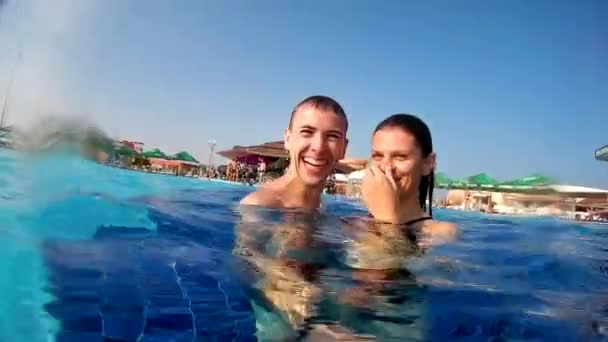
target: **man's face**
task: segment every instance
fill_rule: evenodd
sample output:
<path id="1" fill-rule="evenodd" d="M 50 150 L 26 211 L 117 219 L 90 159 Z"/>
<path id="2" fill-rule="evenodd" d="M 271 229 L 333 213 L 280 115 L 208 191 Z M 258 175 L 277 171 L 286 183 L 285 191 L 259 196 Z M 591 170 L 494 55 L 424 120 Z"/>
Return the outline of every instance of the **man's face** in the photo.
<path id="1" fill-rule="evenodd" d="M 344 157 L 347 144 L 346 133 L 346 120 L 330 111 L 325 111 L 306 104 L 299 107 L 293 117 L 291 127 L 285 131 L 285 147 L 290 153 L 290 169 L 294 170 L 299 179 L 309 186 L 320 186 L 332 172 L 337 162 Z"/>

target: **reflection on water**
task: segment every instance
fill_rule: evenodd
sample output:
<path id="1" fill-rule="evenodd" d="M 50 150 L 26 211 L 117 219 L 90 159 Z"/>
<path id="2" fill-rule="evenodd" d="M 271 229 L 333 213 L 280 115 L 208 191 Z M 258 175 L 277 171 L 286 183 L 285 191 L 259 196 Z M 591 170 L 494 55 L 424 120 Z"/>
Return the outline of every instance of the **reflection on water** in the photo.
<path id="1" fill-rule="evenodd" d="M 374 226 L 359 218 L 365 212 L 354 202 L 326 197 L 324 211 L 315 215 L 250 208 L 237 209 L 236 202 L 253 188 L 110 169 L 77 159 L 56 157 L 23 163 L 15 152 L 0 152 L 0 179 L 3 192 L 0 201 L 0 286 L 4 299 L 0 303 L 0 341 L 43 341 L 51 335 L 60 341 L 130 340 L 247 341 L 296 337 L 313 340 L 323 337 L 349 336 L 370 337 L 383 341 L 505 340 L 600 341 L 607 337 L 608 235 L 605 231 L 547 219 L 501 218 L 438 210 L 439 219 L 456 222 L 463 233 L 456 242 L 423 250 L 415 232 Z M 22 165 L 34 166 L 38 174 Z"/>

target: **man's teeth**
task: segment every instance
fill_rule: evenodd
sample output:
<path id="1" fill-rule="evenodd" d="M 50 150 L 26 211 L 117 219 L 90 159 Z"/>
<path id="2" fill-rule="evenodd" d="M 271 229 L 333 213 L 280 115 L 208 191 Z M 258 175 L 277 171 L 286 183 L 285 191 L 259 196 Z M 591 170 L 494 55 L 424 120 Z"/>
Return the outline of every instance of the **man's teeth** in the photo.
<path id="1" fill-rule="evenodd" d="M 323 166 L 327 164 L 327 161 L 325 160 L 316 159 L 312 158 L 303 158 L 304 162 L 305 162 L 308 164 L 315 166 Z"/>

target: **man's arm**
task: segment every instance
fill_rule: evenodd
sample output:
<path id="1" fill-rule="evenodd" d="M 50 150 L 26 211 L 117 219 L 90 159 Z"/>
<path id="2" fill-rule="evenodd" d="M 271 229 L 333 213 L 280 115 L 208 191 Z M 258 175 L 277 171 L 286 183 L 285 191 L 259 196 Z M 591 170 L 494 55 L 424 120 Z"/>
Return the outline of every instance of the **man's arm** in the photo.
<path id="1" fill-rule="evenodd" d="M 297 267 L 293 265 L 289 260 L 274 254 L 268 255 L 266 247 L 271 239 L 278 239 L 284 243 L 288 243 L 289 238 L 284 236 L 278 231 L 289 232 L 296 232 L 298 227 L 290 227 L 291 223 L 284 223 L 270 222 L 261 214 L 264 209 L 248 205 L 240 205 L 241 219 L 237 224 L 236 229 L 237 239 L 234 254 L 246 261 L 255 268 L 255 280 L 251 283 L 262 292 L 266 298 L 289 323 L 295 330 L 303 325 L 307 317 L 313 316 L 321 291 L 316 285 L 306 280 Z M 254 196 L 248 200 L 243 200 L 248 203 L 258 203 L 267 199 Z"/>

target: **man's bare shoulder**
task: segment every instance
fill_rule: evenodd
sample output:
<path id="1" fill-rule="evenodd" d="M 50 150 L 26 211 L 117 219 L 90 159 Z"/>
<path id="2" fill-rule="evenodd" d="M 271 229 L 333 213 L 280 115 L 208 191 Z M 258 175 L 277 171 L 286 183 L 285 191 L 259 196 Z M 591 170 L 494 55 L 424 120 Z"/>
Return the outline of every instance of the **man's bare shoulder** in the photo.
<path id="1" fill-rule="evenodd" d="M 273 207 L 279 207 L 283 205 L 280 199 L 280 194 L 275 190 L 271 187 L 263 187 L 248 195 L 241 200 L 239 204 L 244 205 L 264 206 Z"/>

